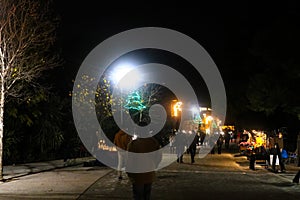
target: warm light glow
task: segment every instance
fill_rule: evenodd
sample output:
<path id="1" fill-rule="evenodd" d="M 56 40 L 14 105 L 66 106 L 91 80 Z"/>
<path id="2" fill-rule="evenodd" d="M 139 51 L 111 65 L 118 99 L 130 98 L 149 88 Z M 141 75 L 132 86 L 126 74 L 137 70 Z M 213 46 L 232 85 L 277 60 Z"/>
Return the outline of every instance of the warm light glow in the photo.
<path id="1" fill-rule="evenodd" d="M 182 111 L 181 104 L 182 106 L 182 102 L 176 102 L 173 107 L 173 115 L 177 117 L 179 113 L 178 112 L 178 111 Z"/>
<path id="2" fill-rule="evenodd" d="M 105 140 L 102 139 L 98 141 L 98 149 L 106 151 L 117 151 L 116 147 L 114 146 L 110 146 L 106 145 Z"/>
<path id="3" fill-rule="evenodd" d="M 206 134 L 210 134 L 210 129 L 208 128 L 205 129 Z"/>
<path id="4" fill-rule="evenodd" d="M 206 119 L 206 124 L 210 123 L 209 122 L 213 120 L 213 117 L 211 116 L 207 116 Z"/>
<path id="5" fill-rule="evenodd" d="M 211 111 L 211 108 L 204 107 L 200 107 L 200 112 L 205 111 Z"/>

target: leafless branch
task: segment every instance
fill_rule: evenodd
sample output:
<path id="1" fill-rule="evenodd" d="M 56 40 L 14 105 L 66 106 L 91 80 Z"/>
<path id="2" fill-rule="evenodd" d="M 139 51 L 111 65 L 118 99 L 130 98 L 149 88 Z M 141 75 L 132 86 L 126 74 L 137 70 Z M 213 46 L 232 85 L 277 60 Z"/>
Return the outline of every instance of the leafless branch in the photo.
<path id="1" fill-rule="evenodd" d="M 0 48 L 1 84 L 4 84 L 6 96 L 11 96 L 18 97 L 22 96 L 22 82 L 36 84 L 36 79 L 41 76 L 43 71 L 54 68 L 59 65 L 58 56 L 55 56 L 51 51 L 51 47 L 55 40 L 55 31 L 57 24 L 55 20 L 49 13 L 49 1 L 21 0 L 0 0 Z M 14 88 L 15 84 L 19 87 Z"/>

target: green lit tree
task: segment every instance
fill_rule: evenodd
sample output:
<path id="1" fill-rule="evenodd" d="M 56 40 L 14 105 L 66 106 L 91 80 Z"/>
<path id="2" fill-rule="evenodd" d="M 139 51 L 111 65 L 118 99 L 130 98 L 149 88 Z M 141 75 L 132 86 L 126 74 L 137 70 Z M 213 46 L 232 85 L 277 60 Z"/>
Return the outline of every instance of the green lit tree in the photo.
<path id="1" fill-rule="evenodd" d="M 131 94 L 129 94 L 126 100 L 126 105 L 125 103 L 124 108 L 128 109 L 129 111 L 131 110 L 135 111 L 139 113 L 139 120 L 140 122 L 142 118 L 142 114 L 143 110 L 147 107 L 142 103 L 144 103 L 143 99 L 142 99 L 140 94 L 136 91 Z"/>

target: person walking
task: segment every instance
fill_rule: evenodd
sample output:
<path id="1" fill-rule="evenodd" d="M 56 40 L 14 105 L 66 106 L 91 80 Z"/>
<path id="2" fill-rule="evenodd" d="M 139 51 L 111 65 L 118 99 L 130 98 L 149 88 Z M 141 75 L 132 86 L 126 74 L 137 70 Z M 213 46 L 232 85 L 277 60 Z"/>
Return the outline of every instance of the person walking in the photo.
<path id="1" fill-rule="evenodd" d="M 121 180 L 123 179 L 122 172 L 122 168 L 124 168 L 126 163 L 126 157 L 127 151 L 126 153 L 127 147 L 129 143 L 132 139 L 133 138 L 121 129 L 117 132 L 117 133 L 114 138 L 114 143 L 117 147 L 118 159 L 118 164 L 117 168 L 118 172 L 118 179 Z"/>
<path id="2" fill-rule="evenodd" d="M 185 151 L 185 149 L 186 139 L 184 133 L 180 130 L 178 130 L 176 134 L 174 143 L 176 150 L 177 158 L 177 162 L 179 163 L 183 163 L 183 155 Z"/>
<path id="3" fill-rule="evenodd" d="M 199 137 L 197 133 L 195 135 L 191 135 L 194 136 L 192 141 L 189 147 L 189 151 L 191 159 L 191 160 L 192 165 L 195 161 L 194 157 L 195 158 L 197 146 L 199 142 Z"/>
<path id="4" fill-rule="evenodd" d="M 134 168 L 138 168 L 140 166 L 150 168 L 144 171 L 147 171 L 145 172 L 138 173 L 126 172 L 132 184 L 132 191 L 134 200 L 149 200 L 151 195 L 152 184 L 156 178 L 156 172 L 153 170 L 156 169 L 162 158 L 162 154 L 158 150 L 160 149 L 160 145 L 158 141 L 149 133 L 149 137 L 140 137 L 138 132 L 137 135 L 137 139 L 133 140 L 129 143 L 127 148 L 128 152 L 139 153 L 139 154 L 150 153 L 154 152 L 154 156 L 144 155 L 138 159 L 134 156 L 129 156 L 127 166 L 129 170 Z M 146 126 L 147 124 L 140 122 L 138 126 Z M 144 162 L 142 163 L 137 163 L 137 161 Z"/>

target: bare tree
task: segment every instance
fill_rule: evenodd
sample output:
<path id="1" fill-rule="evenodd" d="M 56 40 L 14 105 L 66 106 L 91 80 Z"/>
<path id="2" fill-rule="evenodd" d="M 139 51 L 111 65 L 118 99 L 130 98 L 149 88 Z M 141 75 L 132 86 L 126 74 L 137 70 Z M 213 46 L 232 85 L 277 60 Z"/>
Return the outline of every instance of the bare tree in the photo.
<path id="1" fill-rule="evenodd" d="M 5 103 L 9 97 L 13 97 L 26 100 L 29 99 L 24 88 L 30 85 L 36 87 L 38 87 L 37 79 L 42 75 L 43 71 L 53 68 L 59 64 L 57 56 L 53 54 L 52 48 L 56 37 L 55 32 L 57 25 L 57 20 L 51 12 L 50 5 L 50 1 L 46 0 L 42 1 L 34 0 L 0 0 L 0 180 L 3 180 L 3 165 L 2 161 L 3 149 L 4 117 Z"/>

